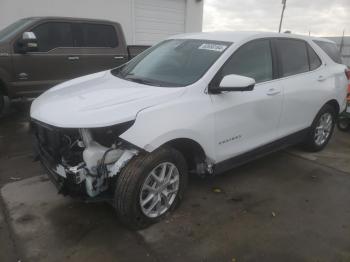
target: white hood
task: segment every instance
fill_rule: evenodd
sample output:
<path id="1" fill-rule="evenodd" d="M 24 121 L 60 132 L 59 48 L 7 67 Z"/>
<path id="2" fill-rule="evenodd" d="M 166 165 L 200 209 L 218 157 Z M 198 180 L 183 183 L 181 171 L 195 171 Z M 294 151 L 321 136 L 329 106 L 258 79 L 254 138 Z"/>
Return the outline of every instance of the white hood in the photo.
<path id="1" fill-rule="evenodd" d="M 134 120 L 138 112 L 143 109 L 166 102 L 179 96 L 184 92 L 185 88 L 174 88 L 156 87 L 123 80 L 112 75 L 109 71 L 105 71 L 71 80 L 58 85 L 54 87 L 35 99 L 31 107 L 31 117 L 35 119 L 53 126 L 68 128 L 85 128 L 109 126 L 127 121 Z"/>

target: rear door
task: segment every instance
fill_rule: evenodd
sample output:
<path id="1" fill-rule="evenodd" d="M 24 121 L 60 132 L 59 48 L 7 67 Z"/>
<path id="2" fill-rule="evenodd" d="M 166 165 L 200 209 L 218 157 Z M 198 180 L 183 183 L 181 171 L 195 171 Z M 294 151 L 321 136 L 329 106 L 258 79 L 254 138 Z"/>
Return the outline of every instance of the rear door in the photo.
<path id="1" fill-rule="evenodd" d="M 81 75 L 89 74 L 113 68 L 123 64 L 128 61 L 128 56 L 127 49 L 121 29 L 113 24 L 90 22 L 74 23 L 74 30 L 77 40 L 76 44 L 79 54 L 80 66 L 79 70 Z"/>
<path id="2" fill-rule="evenodd" d="M 38 51 L 24 54 L 18 53 L 15 52 L 13 56 L 14 72 L 14 78 L 13 86 L 16 90 L 16 93 L 29 96 L 35 95 L 56 84 L 75 77 L 77 73 L 76 61 L 72 61 L 71 58 L 76 56 L 75 52 L 73 35 L 71 23 L 67 22 L 51 21 L 47 21 L 34 26 L 30 31 L 34 32 L 38 41 Z M 13 47 L 16 51 L 16 46 Z"/>
<path id="3" fill-rule="evenodd" d="M 271 44 L 269 39 L 263 39 L 249 42 L 238 49 L 227 61 L 214 79 L 216 85 L 218 85 L 223 77 L 230 74 L 236 74 L 254 78 L 257 83 L 252 91 L 236 92 L 224 92 L 220 94 L 211 95 L 215 116 L 215 133 L 217 161 L 219 162 L 251 150 L 268 143 L 276 139 L 279 121 L 282 108 L 282 101 L 283 95 L 281 85 L 279 80 L 275 80 L 274 68 L 275 60 L 271 50 Z"/>
<path id="4" fill-rule="evenodd" d="M 327 75 L 320 59 L 310 45 L 305 40 L 285 38 L 275 40 L 275 44 L 279 59 L 280 79 L 283 85 L 284 95 L 284 100 L 281 121 L 279 131 L 279 136 L 283 137 L 309 127 L 321 106 L 324 99 L 322 97 L 324 90 L 327 89 Z"/>

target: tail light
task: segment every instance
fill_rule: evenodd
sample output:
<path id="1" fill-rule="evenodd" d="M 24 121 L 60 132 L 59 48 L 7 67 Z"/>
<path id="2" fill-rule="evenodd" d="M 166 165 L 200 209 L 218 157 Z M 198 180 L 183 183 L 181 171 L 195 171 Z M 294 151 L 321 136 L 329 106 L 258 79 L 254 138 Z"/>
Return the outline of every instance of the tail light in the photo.
<path id="1" fill-rule="evenodd" d="M 349 82 L 348 85 L 347 100 L 349 103 L 350 101 L 350 69 L 345 69 L 345 74 Z"/>
<path id="2" fill-rule="evenodd" d="M 348 80 L 350 80 L 350 70 L 349 69 L 345 69 L 345 74 Z"/>

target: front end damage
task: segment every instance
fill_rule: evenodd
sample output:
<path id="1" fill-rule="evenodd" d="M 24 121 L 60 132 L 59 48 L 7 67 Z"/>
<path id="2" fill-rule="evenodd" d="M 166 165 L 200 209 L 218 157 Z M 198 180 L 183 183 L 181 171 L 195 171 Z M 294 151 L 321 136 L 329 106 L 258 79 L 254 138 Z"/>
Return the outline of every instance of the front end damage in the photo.
<path id="1" fill-rule="evenodd" d="M 58 128 L 36 121 L 32 121 L 32 129 L 34 140 L 34 145 L 36 154 L 52 181 L 56 186 L 61 194 L 82 198 L 86 200 L 101 199 L 112 199 L 115 182 L 115 178 L 121 170 L 139 151 L 136 147 L 120 139 L 119 135 L 126 131 L 134 122 L 128 122 L 113 126 L 104 128 L 79 129 L 67 128 Z"/>

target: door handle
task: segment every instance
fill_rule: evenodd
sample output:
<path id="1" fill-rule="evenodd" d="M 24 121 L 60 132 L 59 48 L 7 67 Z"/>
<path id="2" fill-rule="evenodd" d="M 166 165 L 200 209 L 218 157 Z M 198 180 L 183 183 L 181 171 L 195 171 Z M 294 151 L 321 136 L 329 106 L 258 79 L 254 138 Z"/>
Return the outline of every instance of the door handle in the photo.
<path id="1" fill-rule="evenodd" d="M 79 60 L 79 56 L 70 56 L 69 55 L 68 60 L 72 60 L 70 61 L 75 60 Z"/>
<path id="2" fill-rule="evenodd" d="M 317 79 L 318 81 L 322 81 L 326 80 L 326 77 L 322 75 L 319 75 Z"/>
<path id="3" fill-rule="evenodd" d="M 114 59 L 124 59 L 124 57 L 122 56 L 114 56 Z"/>
<path id="4" fill-rule="evenodd" d="M 274 88 L 270 88 L 267 92 L 266 94 L 270 96 L 273 96 L 279 94 L 281 91 L 278 89 Z"/>

